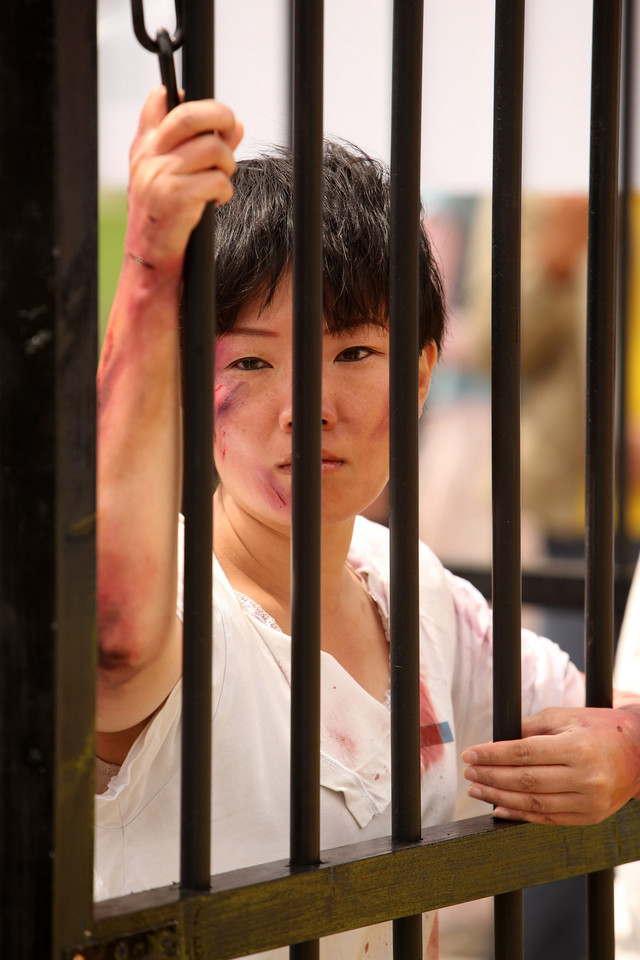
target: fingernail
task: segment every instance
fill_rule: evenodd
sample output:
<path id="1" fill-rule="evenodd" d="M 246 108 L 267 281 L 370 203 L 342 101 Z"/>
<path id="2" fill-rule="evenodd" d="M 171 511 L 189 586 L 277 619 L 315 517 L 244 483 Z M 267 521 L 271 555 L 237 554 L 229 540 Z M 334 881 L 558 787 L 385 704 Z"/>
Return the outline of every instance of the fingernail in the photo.
<path id="1" fill-rule="evenodd" d="M 478 761 L 478 756 L 476 752 L 472 750 L 467 750 L 463 753 L 461 758 L 463 762 L 470 764 L 476 764 Z"/>
<path id="2" fill-rule="evenodd" d="M 497 806 L 493 811 L 493 816 L 497 818 L 506 819 L 511 819 L 511 815 L 509 810 L 505 808 Z"/>
<path id="3" fill-rule="evenodd" d="M 476 781 L 478 778 L 476 769 L 472 767 L 467 767 L 464 772 L 465 778 L 469 780 Z"/>
<path id="4" fill-rule="evenodd" d="M 482 791 L 479 787 L 475 786 L 470 787 L 468 791 L 468 795 L 475 799 L 483 799 Z"/>

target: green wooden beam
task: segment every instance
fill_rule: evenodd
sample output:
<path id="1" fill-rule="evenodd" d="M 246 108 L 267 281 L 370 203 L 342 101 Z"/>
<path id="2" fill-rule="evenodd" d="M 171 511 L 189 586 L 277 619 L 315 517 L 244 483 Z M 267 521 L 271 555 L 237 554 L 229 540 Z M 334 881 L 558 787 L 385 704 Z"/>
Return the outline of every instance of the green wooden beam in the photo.
<path id="1" fill-rule="evenodd" d="M 172 928 L 178 951 L 168 955 L 223 960 L 358 927 L 584 873 L 602 870 L 640 858 L 640 802 L 634 800 L 606 822 L 592 827 L 557 827 L 501 822 L 487 816 L 430 828 L 419 843 L 396 846 L 387 838 L 324 851 L 321 865 L 296 871 L 283 861 L 212 876 L 212 893 L 195 895 L 181 894 L 177 886 L 132 895 L 96 904 L 95 925 L 86 943 L 68 951 L 68 958 L 79 952 L 89 960 L 106 955 L 105 948 L 129 936 L 157 936 L 160 929 Z"/>

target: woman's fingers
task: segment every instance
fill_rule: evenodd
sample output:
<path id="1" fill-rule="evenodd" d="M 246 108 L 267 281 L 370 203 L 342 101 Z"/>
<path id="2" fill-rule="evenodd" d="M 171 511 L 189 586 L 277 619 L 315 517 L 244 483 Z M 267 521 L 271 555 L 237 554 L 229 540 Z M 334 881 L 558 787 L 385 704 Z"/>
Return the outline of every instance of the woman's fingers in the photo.
<path id="1" fill-rule="evenodd" d="M 169 154 L 172 158 L 171 171 L 177 174 L 191 174 L 216 168 L 220 170 L 230 178 L 235 171 L 236 165 L 232 149 L 218 134 L 207 132 L 182 143 Z"/>
<path id="2" fill-rule="evenodd" d="M 231 179 L 236 167 L 233 151 L 243 135 L 243 128 L 229 108 L 214 100 L 183 102 L 167 114 L 166 107 L 166 91 L 162 86 L 151 91 L 142 110 L 137 136 L 132 147 L 130 159 L 129 216 L 126 246 L 127 252 L 134 262 L 175 272 L 180 270 L 189 236 L 201 218 L 206 205 L 211 202 L 220 205 L 229 201 L 233 193 Z"/>
<path id="3" fill-rule="evenodd" d="M 551 765 L 506 767 L 502 766 L 467 767 L 464 773 L 465 778 L 480 788 L 493 788 L 497 791 L 504 790 L 515 791 L 525 794 L 534 794 L 572 792 L 576 789 L 575 774 L 571 767 L 561 764 Z M 492 798 L 490 802 L 499 802 Z"/>
<path id="4" fill-rule="evenodd" d="M 493 799 L 489 801 L 494 804 L 493 814 L 496 818 L 519 820 L 543 824 L 572 825 L 594 823 L 593 811 L 580 794 L 571 793 L 561 794 L 518 794 L 511 792 L 498 792 L 492 793 Z M 469 790 L 470 796 L 475 796 L 474 787 Z M 481 796 L 477 799 L 485 799 Z"/>
<path id="5" fill-rule="evenodd" d="M 141 111 L 138 123 L 137 137 L 143 136 L 151 130 L 155 130 L 167 115 L 167 103 L 166 88 L 163 86 L 156 86 L 150 90 Z"/>
<path id="6" fill-rule="evenodd" d="M 185 101 L 165 116 L 157 127 L 155 147 L 158 153 L 168 153 L 185 141 L 205 133 L 214 133 L 228 144 L 232 151 L 240 141 L 242 134 L 241 126 L 237 124 L 234 114 L 228 107 L 214 100 Z"/>
<path id="7" fill-rule="evenodd" d="M 523 739 L 477 745 L 464 752 L 463 759 L 468 765 L 464 775 L 471 783 L 469 795 L 496 805 L 495 816 L 564 824 L 596 823 L 613 813 L 637 791 L 640 763 L 636 735 L 637 718 L 625 710 L 557 708 L 545 711 L 523 722 Z"/>

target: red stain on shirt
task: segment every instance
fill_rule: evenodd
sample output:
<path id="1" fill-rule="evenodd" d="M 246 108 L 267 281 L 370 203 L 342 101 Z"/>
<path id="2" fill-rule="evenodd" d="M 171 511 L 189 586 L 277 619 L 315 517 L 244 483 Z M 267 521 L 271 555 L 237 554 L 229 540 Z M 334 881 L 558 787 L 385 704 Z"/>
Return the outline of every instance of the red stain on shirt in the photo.
<path id="1" fill-rule="evenodd" d="M 434 709 L 430 699 L 425 679 L 421 674 L 420 681 L 420 750 L 422 767 L 425 771 L 432 762 L 439 760 L 443 755 L 444 749 L 442 735 Z"/>
<path id="2" fill-rule="evenodd" d="M 351 736 L 342 730 L 332 730 L 328 732 L 329 739 L 337 746 L 338 750 L 336 751 L 340 756 L 336 758 L 351 761 L 355 759 L 357 747 L 355 742 Z"/>

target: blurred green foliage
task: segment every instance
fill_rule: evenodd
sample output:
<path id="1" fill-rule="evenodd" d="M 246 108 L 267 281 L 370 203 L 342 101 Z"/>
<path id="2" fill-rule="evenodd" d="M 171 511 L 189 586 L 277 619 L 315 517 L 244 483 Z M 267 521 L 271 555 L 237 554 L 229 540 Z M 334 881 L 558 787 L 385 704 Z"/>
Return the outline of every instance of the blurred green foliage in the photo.
<path id="1" fill-rule="evenodd" d="M 126 192 L 116 193 L 101 193 L 99 199 L 99 232 L 98 236 L 99 252 L 99 342 L 102 343 L 111 305 L 116 287 L 122 261 L 123 254 L 127 207 Z"/>

